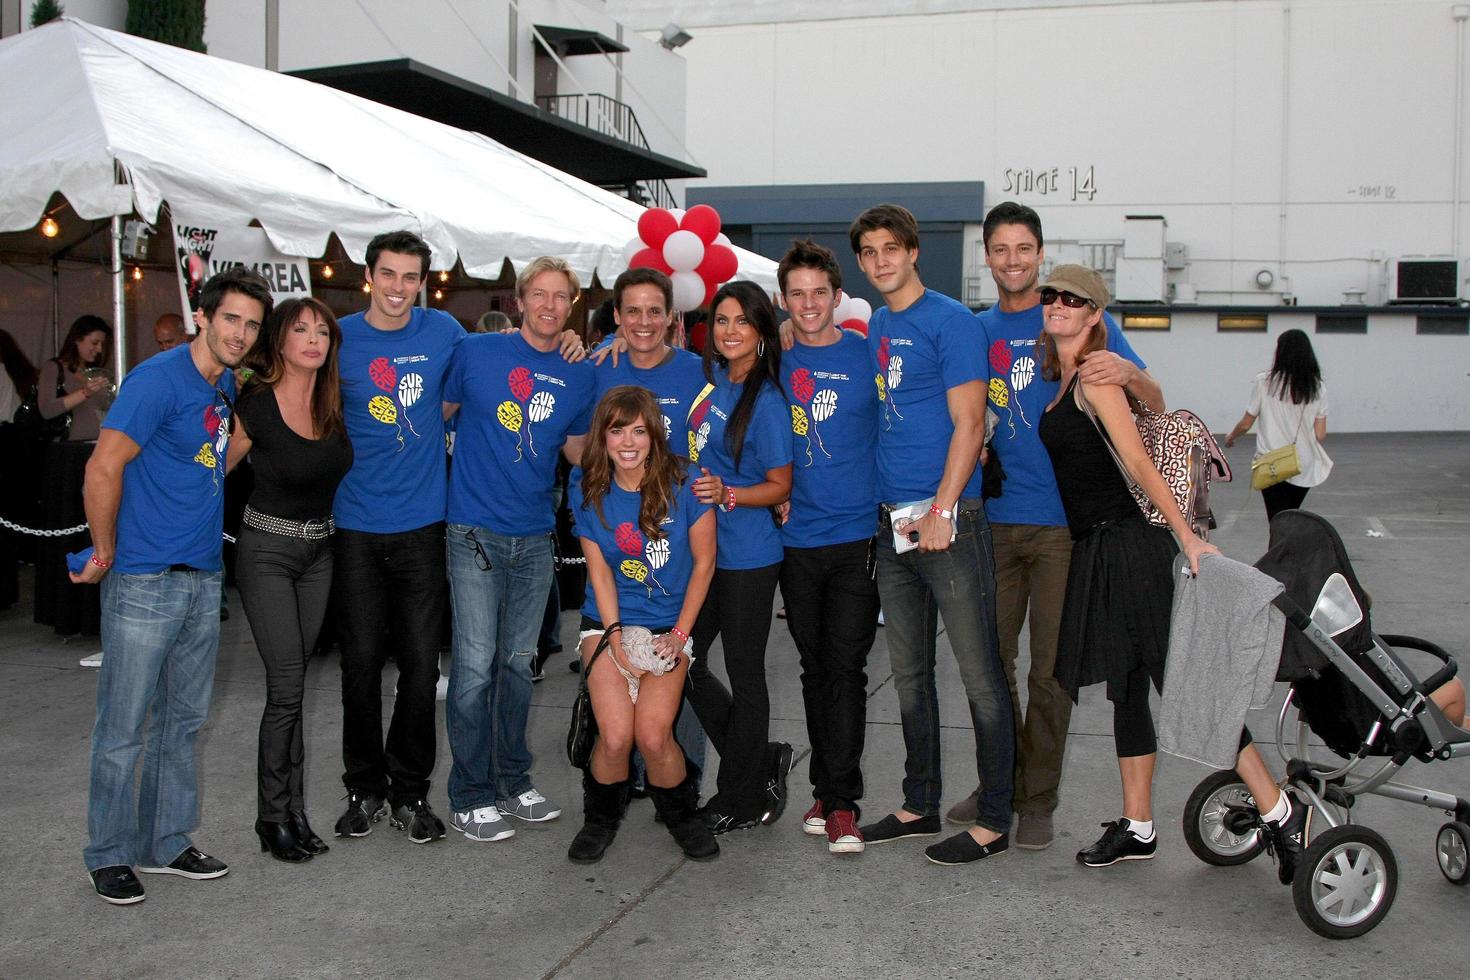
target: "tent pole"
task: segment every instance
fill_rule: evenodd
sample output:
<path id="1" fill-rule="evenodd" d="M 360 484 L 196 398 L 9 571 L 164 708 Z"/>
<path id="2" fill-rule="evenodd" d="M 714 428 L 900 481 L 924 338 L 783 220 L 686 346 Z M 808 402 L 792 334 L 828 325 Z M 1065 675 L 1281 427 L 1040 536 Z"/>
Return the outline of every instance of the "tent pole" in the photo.
<path id="1" fill-rule="evenodd" d="M 127 337 L 125 318 L 125 283 L 121 247 L 123 232 L 123 219 L 121 215 L 112 215 L 109 235 L 111 247 L 111 270 L 113 291 L 114 371 L 115 384 L 121 384 L 125 372 Z"/>
<path id="2" fill-rule="evenodd" d="M 52 350 L 53 356 L 59 353 L 60 344 L 59 325 L 59 263 L 54 257 L 51 262 L 52 293 L 51 312 L 52 340 L 53 338 Z"/>

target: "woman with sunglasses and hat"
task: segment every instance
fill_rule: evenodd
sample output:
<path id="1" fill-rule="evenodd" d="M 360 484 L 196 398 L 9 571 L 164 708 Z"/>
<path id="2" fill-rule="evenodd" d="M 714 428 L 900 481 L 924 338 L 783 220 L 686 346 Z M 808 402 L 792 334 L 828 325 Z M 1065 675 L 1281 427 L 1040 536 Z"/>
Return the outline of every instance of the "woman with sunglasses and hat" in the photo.
<path id="1" fill-rule="evenodd" d="M 342 335 L 332 311 L 317 299 L 308 297 L 285 300 L 271 313 L 247 361 L 255 370 L 236 402 L 236 430 L 227 447 L 230 465 L 250 454 L 256 479 L 239 533 L 236 572 L 244 609 L 266 671 L 266 701 L 259 730 L 257 835 L 262 849 L 283 862 L 300 863 L 329 850 L 307 821 L 304 798 L 303 704 L 306 667 L 325 618 L 332 577 L 332 505 L 337 486 L 352 464 L 353 454 L 344 425 L 337 362 Z"/>
<path id="2" fill-rule="evenodd" d="M 1111 296 L 1100 274 L 1080 265 L 1056 266 L 1039 291 L 1043 306 L 1042 375 L 1060 382 L 1060 393 L 1044 412 L 1038 431 L 1052 462 L 1073 542 L 1056 662 L 1056 679 L 1075 699 L 1081 687 L 1105 682 L 1114 708 L 1114 737 L 1122 784 L 1122 817 L 1104 825 L 1103 837 L 1077 854 L 1078 862 L 1093 868 L 1153 857 L 1156 851 L 1151 794 L 1157 746 L 1149 702 L 1149 687 L 1162 688 L 1173 593 L 1173 560 L 1181 550 L 1197 575 L 1201 556 L 1220 552 L 1197 535 L 1180 512 L 1164 480 L 1143 446 L 1124 390 L 1119 386 L 1084 384 L 1077 375 L 1080 362 L 1107 343 L 1102 314 Z M 1237 772 L 1252 793 L 1282 856 L 1282 873 L 1286 873 L 1305 840 L 1310 812 L 1280 792 L 1254 745 L 1246 744 L 1237 759 Z M 1108 446 L 1109 441 L 1132 481 L 1140 485 L 1169 522 L 1166 530 L 1144 519 Z"/>

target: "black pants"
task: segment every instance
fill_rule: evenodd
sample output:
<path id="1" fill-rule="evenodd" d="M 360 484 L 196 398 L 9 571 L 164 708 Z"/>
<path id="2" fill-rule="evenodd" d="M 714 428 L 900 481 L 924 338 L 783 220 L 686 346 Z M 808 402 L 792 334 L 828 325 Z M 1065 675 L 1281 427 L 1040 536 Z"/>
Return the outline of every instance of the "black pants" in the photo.
<path id="1" fill-rule="evenodd" d="M 779 579 L 789 629 L 800 657 L 802 691 L 812 752 L 809 772 L 815 798 L 821 801 L 825 810 L 852 809 L 863 794 L 861 763 L 865 737 L 866 663 L 876 635 L 879 600 L 874 578 L 872 540 L 863 540 L 817 548 L 786 548 Z"/>
<path id="2" fill-rule="evenodd" d="M 751 570 L 716 570 L 705 602 L 696 621 L 692 637 L 695 659 L 689 671 L 689 700 L 720 756 L 716 795 L 709 801 L 712 809 L 739 819 L 758 818 L 767 810 L 766 782 L 770 766 L 768 749 L 769 701 L 765 671 L 765 655 L 772 615 L 772 604 L 780 567 L 779 563 Z M 722 639 L 729 690 L 709 671 L 708 651 L 717 637 Z"/>
<path id="3" fill-rule="evenodd" d="M 1162 691 L 1164 664 L 1141 664 L 1128 674 L 1124 699 L 1113 703 L 1113 723 L 1116 753 L 1119 759 L 1153 754 L 1157 752 L 1157 741 L 1150 708 L 1149 686 L 1151 681 L 1155 690 Z"/>
<path id="4" fill-rule="evenodd" d="M 342 666 L 344 784 L 346 788 L 388 797 L 395 806 L 426 796 L 435 763 L 437 740 L 435 689 L 438 679 L 438 641 L 447 588 L 444 525 L 439 523 L 411 531 L 383 534 L 339 529 L 335 535 L 335 572 L 333 590 L 336 599 Z M 385 743 L 382 720 L 381 673 L 391 649 L 399 674 L 392 716 Z"/>
<path id="5" fill-rule="evenodd" d="M 309 541 L 243 527 L 237 540 L 236 577 L 244 609 L 266 671 L 266 701 L 260 724 L 258 758 L 258 816 L 262 821 L 284 822 L 291 812 L 304 812 L 304 753 L 302 712 L 306 668 L 325 617 L 331 585 L 333 562 L 331 539 Z"/>
<path id="6" fill-rule="evenodd" d="M 1280 511 L 1300 508 L 1310 488 L 1293 485 L 1285 480 L 1261 491 L 1267 514 L 1268 522 Z"/>

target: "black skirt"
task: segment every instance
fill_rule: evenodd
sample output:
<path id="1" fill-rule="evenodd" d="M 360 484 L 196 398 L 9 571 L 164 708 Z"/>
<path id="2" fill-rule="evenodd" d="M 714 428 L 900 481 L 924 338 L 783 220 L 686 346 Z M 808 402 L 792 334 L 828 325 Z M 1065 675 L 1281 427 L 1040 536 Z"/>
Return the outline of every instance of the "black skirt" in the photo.
<path id="1" fill-rule="evenodd" d="M 1074 541 L 1059 635 L 1055 678 L 1076 699 L 1079 688 L 1106 681 L 1109 700 L 1125 699 L 1128 674 L 1141 666 L 1151 667 L 1160 677 L 1167 651 L 1173 591 L 1172 563 L 1179 550 L 1170 531 L 1149 524 L 1138 512 L 1098 526 Z"/>
<path id="2" fill-rule="evenodd" d="M 83 550 L 90 545 L 90 534 L 85 530 L 62 538 L 46 537 L 38 549 L 34 596 L 34 621 L 52 627 L 58 635 L 94 634 L 100 633 L 100 588 L 95 585 L 75 585 L 70 582 L 65 561 L 65 554 Z M 96 444 L 89 441 L 52 442 L 46 446 L 42 474 L 43 492 L 41 526 L 48 529 L 67 528 L 86 523 L 82 494 L 86 465 Z"/>

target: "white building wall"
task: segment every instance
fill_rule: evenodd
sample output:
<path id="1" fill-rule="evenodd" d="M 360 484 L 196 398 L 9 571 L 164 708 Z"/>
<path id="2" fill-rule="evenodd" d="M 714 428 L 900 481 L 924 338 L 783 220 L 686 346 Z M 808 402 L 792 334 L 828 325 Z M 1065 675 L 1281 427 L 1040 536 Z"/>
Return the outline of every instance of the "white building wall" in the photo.
<path id="1" fill-rule="evenodd" d="M 1386 259 L 1403 254 L 1470 254 L 1464 188 L 1470 187 L 1470 153 L 1461 157 L 1461 201 L 1453 203 L 1456 140 L 1465 145 L 1469 97 L 1456 98 L 1456 56 L 1466 30 L 1442 0 L 1203 0 L 1199 2 L 987 7 L 960 12 L 701 26 L 681 19 L 695 39 L 681 51 L 688 61 L 689 145 L 717 185 L 985 180 L 988 203 L 1017 199 L 1041 211 L 1049 239 L 1121 239 L 1126 214 L 1163 214 L 1170 240 L 1189 246 L 1189 267 L 1170 274 L 1169 282 L 1195 284 L 1204 303 L 1281 302 L 1285 293 L 1304 303 L 1341 303 L 1343 290 L 1362 289 L 1369 303 L 1385 301 Z M 1277 280 L 1269 293 L 1256 288 L 1253 277 L 1264 267 Z M 1096 193 L 1073 195 L 1073 168 L 1081 181 L 1090 174 Z"/>

